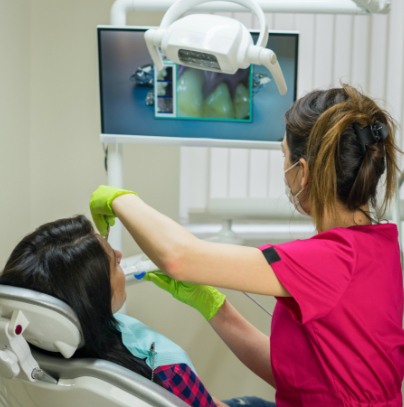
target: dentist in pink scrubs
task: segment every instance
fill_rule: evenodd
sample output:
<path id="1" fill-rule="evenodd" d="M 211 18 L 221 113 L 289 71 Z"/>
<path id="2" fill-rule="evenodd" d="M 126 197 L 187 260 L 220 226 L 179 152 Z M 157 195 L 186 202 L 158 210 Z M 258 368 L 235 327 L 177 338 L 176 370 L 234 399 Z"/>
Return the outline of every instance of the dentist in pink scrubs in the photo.
<path id="1" fill-rule="evenodd" d="M 199 310 L 239 359 L 260 377 L 276 388 L 276 407 L 402 407 L 401 389 L 404 371 L 403 286 L 397 226 L 385 220 L 384 213 L 395 192 L 398 163 L 393 121 L 390 116 L 371 99 L 349 85 L 338 88 L 314 91 L 297 100 L 286 114 L 286 133 L 282 143 L 284 158 L 283 176 L 289 198 L 297 210 L 310 216 L 318 232 L 311 238 L 278 244 L 267 244 L 257 248 L 208 242 L 195 237 L 175 222 L 150 207 L 131 191 L 102 186 L 93 193 L 90 204 L 94 221 L 101 234 L 105 234 L 108 226 L 118 217 L 140 247 L 164 273 L 149 273 L 145 278 L 172 293 L 175 297 Z M 277 300 L 269 337 L 247 322 L 216 288 L 212 286 L 274 296 Z"/>

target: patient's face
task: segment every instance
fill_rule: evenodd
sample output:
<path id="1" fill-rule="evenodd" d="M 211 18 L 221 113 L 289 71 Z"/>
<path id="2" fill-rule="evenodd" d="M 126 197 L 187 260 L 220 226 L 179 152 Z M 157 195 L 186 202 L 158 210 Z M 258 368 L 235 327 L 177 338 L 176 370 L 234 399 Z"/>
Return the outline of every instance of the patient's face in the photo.
<path id="1" fill-rule="evenodd" d="M 113 250 L 109 245 L 108 252 L 111 259 L 110 279 L 111 283 L 112 297 L 112 303 L 111 305 L 113 314 L 123 307 L 126 298 L 125 283 L 125 277 L 124 273 L 120 264 L 122 257 L 122 253 L 118 250 Z"/>

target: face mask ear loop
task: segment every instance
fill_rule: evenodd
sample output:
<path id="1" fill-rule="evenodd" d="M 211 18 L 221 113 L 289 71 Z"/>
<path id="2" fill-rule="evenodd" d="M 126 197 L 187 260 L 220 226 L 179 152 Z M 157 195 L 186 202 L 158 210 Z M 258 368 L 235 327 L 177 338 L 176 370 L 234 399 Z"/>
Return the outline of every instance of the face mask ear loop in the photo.
<path id="1" fill-rule="evenodd" d="M 290 187 L 287 182 L 285 174 L 290 170 L 300 163 L 300 161 L 298 161 L 284 171 L 284 181 L 286 190 L 286 194 L 296 210 L 302 215 L 305 216 L 310 216 L 303 208 L 300 203 L 299 196 L 303 191 L 306 188 L 302 187 L 295 195 L 292 192 Z"/>
<path id="2" fill-rule="evenodd" d="M 284 174 L 285 174 L 295 167 L 301 162 L 299 161 L 296 162 L 290 166 L 290 167 L 285 170 L 284 169 Z"/>

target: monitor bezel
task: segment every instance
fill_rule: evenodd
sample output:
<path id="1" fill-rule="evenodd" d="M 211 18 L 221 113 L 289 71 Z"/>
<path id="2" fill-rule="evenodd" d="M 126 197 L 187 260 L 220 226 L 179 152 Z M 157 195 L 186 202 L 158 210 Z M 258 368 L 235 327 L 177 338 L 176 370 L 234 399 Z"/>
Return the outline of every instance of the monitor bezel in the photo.
<path id="1" fill-rule="evenodd" d="M 97 32 L 98 70 L 98 85 L 100 106 L 100 121 L 101 125 L 100 140 L 102 143 L 137 144 L 148 144 L 169 145 L 189 147 L 214 147 L 237 148 L 266 149 L 277 150 L 281 150 L 281 141 L 267 141 L 227 139 L 188 137 L 172 137 L 152 135 L 132 134 L 119 134 L 105 133 L 102 131 L 103 123 L 102 124 L 103 99 L 101 79 L 100 34 L 101 30 L 120 31 L 144 31 L 150 28 L 156 28 L 152 26 L 132 25 L 123 26 L 107 25 L 97 25 Z M 294 71 L 295 81 L 293 89 L 287 89 L 293 93 L 292 101 L 295 101 L 297 96 L 299 44 L 299 32 L 294 30 L 270 30 L 268 35 L 291 35 L 296 37 L 295 62 Z M 250 34 L 259 34 L 259 30 L 253 29 L 249 29 Z"/>

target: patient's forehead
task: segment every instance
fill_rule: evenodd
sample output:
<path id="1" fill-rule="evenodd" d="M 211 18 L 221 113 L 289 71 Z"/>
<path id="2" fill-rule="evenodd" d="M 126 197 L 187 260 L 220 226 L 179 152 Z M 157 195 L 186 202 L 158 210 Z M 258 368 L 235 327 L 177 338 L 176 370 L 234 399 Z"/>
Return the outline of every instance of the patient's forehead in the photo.
<path id="1" fill-rule="evenodd" d="M 97 234 L 97 236 L 100 242 L 104 249 L 110 260 L 110 264 L 112 269 L 114 269 L 116 264 L 118 260 L 117 257 L 117 253 L 115 249 L 111 246 L 107 239 Z"/>
<path id="2" fill-rule="evenodd" d="M 107 239 L 100 235 L 101 234 L 96 234 L 96 236 L 98 239 L 101 245 L 102 246 L 109 257 L 113 257 L 114 256 L 114 252 L 110 244 Z"/>

